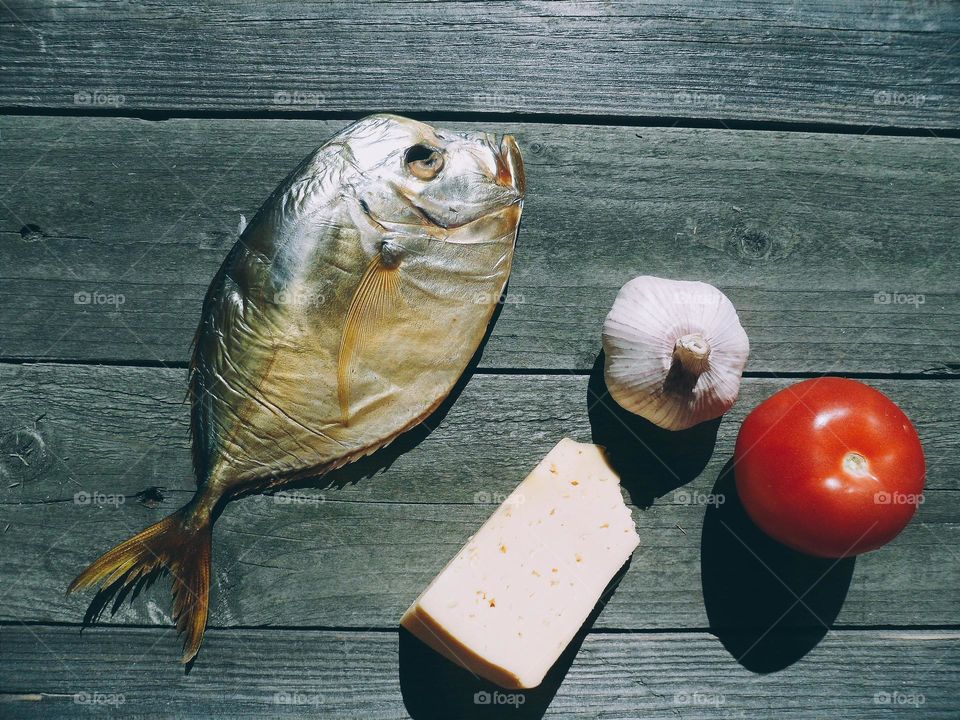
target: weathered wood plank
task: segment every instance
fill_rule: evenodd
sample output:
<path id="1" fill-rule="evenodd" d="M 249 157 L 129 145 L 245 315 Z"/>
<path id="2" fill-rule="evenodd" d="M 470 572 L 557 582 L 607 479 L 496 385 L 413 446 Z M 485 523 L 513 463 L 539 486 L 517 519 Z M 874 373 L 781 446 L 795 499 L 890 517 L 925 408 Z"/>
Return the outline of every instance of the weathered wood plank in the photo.
<path id="1" fill-rule="evenodd" d="M 755 675 L 737 664 L 714 637 L 706 634 L 589 634 L 576 654 L 565 655 L 538 690 L 512 695 L 513 704 L 475 703 L 476 694 L 497 690 L 440 659 L 405 633 L 239 630 L 210 632 L 197 664 L 187 676 L 175 662 L 167 632 L 151 629 L 112 628 L 79 634 L 74 628 L 0 627 L 4 651 L 0 657 L 0 698 L 5 718 L 75 718 L 89 714 L 152 717 L 303 717 L 385 719 L 552 718 L 742 718 L 781 717 L 793 720 L 838 717 L 853 719 L 884 718 L 901 714 L 927 718 L 956 717 L 959 633 L 944 631 L 835 632 L 826 637 L 808 657 L 774 675 Z"/>
<path id="2" fill-rule="evenodd" d="M 620 285 L 639 273 L 709 281 L 723 288 L 738 306 L 752 342 L 752 371 L 956 372 L 960 367 L 956 343 L 950 342 L 960 310 L 957 197 L 960 192 L 960 140 L 791 133 L 627 128 L 525 124 L 490 126 L 499 131 L 515 131 L 526 154 L 529 194 L 510 294 L 482 360 L 484 367 L 589 368 L 599 348 L 600 325 Z M 0 167 L 0 317 L 2 357 L 135 362 L 185 362 L 206 286 L 233 241 L 241 213 L 249 218 L 285 173 L 344 122 L 180 120 L 155 123 L 128 119 L 0 117 L 4 162 Z"/>
<path id="3" fill-rule="evenodd" d="M 918 517 L 892 546 L 836 567 L 777 549 L 738 512 L 735 493 L 720 478 L 744 413 L 788 381 L 747 380 L 740 401 L 715 431 L 712 426 L 676 435 L 633 425 L 649 452 L 620 425 L 621 417 L 592 402 L 600 377 L 476 375 L 444 417 L 431 418 L 432 434 L 418 431 L 382 453 L 325 481 L 314 481 L 286 496 L 232 502 L 216 525 L 212 625 L 393 626 L 406 606 L 555 442 L 563 435 L 604 443 L 615 453 L 634 506 L 642 542 L 633 562 L 597 624 L 609 628 L 767 628 L 796 602 L 779 577 L 798 595 L 817 586 L 781 620 L 779 626 L 950 624 L 960 618 L 960 527 L 956 499 L 960 478 L 958 383 L 951 381 L 871 381 L 901 404 L 917 425 L 928 456 L 928 489 Z M 0 367 L 3 391 L 0 444 L 0 575 L 5 581 L 0 620 L 79 622 L 90 597 L 62 595 L 67 582 L 87 563 L 110 546 L 185 503 L 192 490 L 181 370 L 42 365 Z M 169 587 L 163 580 L 114 621 L 154 624 L 168 623 Z M 151 486 L 165 486 L 162 502 L 152 508 L 149 495 L 135 496 Z M 711 493 L 724 495 L 727 502 L 715 509 L 707 504 Z"/>
<path id="4" fill-rule="evenodd" d="M 584 2 L 550 3 L 307 2 L 268 4 L 247 0 L 218 6 L 187 0 L 131 7 L 119 2 L 68 4 L 10 0 L 2 16 L 0 103 L 6 107 L 98 109 L 306 113 L 380 110 L 514 112 L 821 122 L 956 129 L 958 105 L 956 42 L 960 37 L 957 9 L 951 2 L 737 2 Z"/>

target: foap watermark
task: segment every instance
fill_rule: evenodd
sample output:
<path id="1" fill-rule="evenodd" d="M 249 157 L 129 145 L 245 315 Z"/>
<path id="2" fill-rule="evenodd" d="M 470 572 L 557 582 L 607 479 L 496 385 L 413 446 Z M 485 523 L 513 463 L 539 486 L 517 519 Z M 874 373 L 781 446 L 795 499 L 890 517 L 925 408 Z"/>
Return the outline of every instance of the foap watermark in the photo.
<path id="1" fill-rule="evenodd" d="M 118 507 L 124 504 L 126 500 L 125 496 L 120 494 L 111 494 L 96 492 L 79 491 L 73 495 L 74 504 L 82 506 L 94 505 L 97 506 L 113 506 Z"/>
<path id="2" fill-rule="evenodd" d="M 285 305 L 299 307 L 318 307 L 324 304 L 326 300 L 326 296 L 320 291 L 293 290 L 288 289 L 286 290 L 280 290 L 272 294 L 272 301 L 278 305 Z"/>
<path id="3" fill-rule="evenodd" d="M 873 99 L 874 105 L 921 107 L 925 104 L 927 98 L 925 94 L 912 92 L 904 92 L 893 90 L 876 90 L 873 95 Z"/>
<path id="4" fill-rule="evenodd" d="M 279 691 L 273 694 L 273 703 L 279 705 L 304 706 L 317 706 L 322 705 L 326 702 L 324 696 L 318 693 L 309 693 L 298 691 Z"/>
<path id="5" fill-rule="evenodd" d="M 478 491 L 473 495 L 473 502 L 477 504 L 497 504 L 522 505 L 525 501 L 525 496 L 521 493 L 515 493 L 508 494 L 496 492 Z"/>
<path id="6" fill-rule="evenodd" d="M 682 691 L 675 694 L 673 699 L 674 705 L 680 706 L 719 707 L 725 704 L 725 697 L 723 693 L 700 691 Z"/>
<path id="7" fill-rule="evenodd" d="M 697 91 L 691 92 L 683 90 L 673 94 L 673 104 L 692 107 L 717 109 L 722 107 L 725 103 L 725 95 L 718 93 L 704 93 Z"/>
<path id="8" fill-rule="evenodd" d="M 916 310 L 921 305 L 925 304 L 925 295 L 920 293 L 888 292 L 882 291 L 874 294 L 873 299 L 874 304 L 883 305 L 912 305 Z"/>
<path id="9" fill-rule="evenodd" d="M 923 693 L 908 691 L 907 692 L 895 690 L 896 691 L 879 691 L 874 694 L 873 699 L 874 704 L 878 705 L 893 706 L 905 706 L 917 708 L 925 703 L 926 699 Z"/>
<path id="10" fill-rule="evenodd" d="M 897 492 L 890 492 L 880 491 L 875 493 L 874 498 L 874 503 L 880 505 L 912 505 L 918 507 L 924 503 L 924 498 L 923 494 L 913 494 Z"/>
<path id="11" fill-rule="evenodd" d="M 679 290 L 675 293 L 671 293 L 671 301 L 691 307 L 711 307 L 716 305 L 717 299 L 714 293 L 700 292 L 701 293 Z"/>
<path id="12" fill-rule="evenodd" d="M 125 96 L 117 92 L 98 89 L 92 90 L 81 90 L 74 93 L 73 98 L 74 104 L 79 106 L 110 107 L 116 108 L 125 104 Z"/>
<path id="13" fill-rule="evenodd" d="M 724 494 L 704 493 L 684 489 L 675 491 L 673 500 L 676 504 L 687 505 L 711 505 L 719 507 L 725 503 L 725 498 Z"/>
<path id="14" fill-rule="evenodd" d="M 125 695 L 121 693 L 113 693 L 91 692 L 83 691 L 74 693 L 73 698 L 74 704 L 81 705 L 106 706 L 112 706 L 117 707 L 126 703 Z"/>
<path id="15" fill-rule="evenodd" d="M 321 494 L 311 494 L 295 491 L 282 491 L 274 493 L 255 495 L 256 500 L 261 501 L 268 501 L 280 505 L 318 505 L 323 504 L 326 500 L 325 495 Z"/>
<path id="16" fill-rule="evenodd" d="M 479 691 L 474 694 L 473 699 L 475 705 L 513 706 L 514 708 L 518 708 L 524 704 L 526 699 L 524 693 L 506 693 L 498 691 Z"/>
<path id="17" fill-rule="evenodd" d="M 273 96 L 273 104 L 287 106 L 306 106 L 319 107 L 325 104 L 325 95 L 321 92 L 297 90 L 276 90 Z"/>
<path id="18" fill-rule="evenodd" d="M 74 293 L 73 298 L 74 305 L 105 306 L 113 306 L 117 308 L 125 304 L 125 296 L 120 293 L 109 293 L 98 291 L 92 291 L 82 290 Z"/>
<path id="19" fill-rule="evenodd" d="M 514 95 L 498 93 L 488 93 L 486 94 L 476 94 L 473 98 L 475 104 L 484 108 L 494 110 L 511 110 L 521 107 L 521 97 Z"/>
<path id="20" fill-rule="evenodd" d="M 498 295 L 492 293 L 478 292 L 474 294 L 473 303 L 479 305 L 495 303 L 510 304 L 521 304 L 525 303 L 525 299 L 523 295 L 518 293 L 505 293 Z"/>

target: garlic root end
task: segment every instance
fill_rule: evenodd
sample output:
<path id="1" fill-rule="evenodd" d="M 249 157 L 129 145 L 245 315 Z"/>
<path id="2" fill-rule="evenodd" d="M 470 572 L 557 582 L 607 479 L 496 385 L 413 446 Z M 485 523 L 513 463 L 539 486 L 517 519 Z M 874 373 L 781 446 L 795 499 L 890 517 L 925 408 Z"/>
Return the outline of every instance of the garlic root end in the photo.
<path id="1" fill-rule="evenodd" d="M 708 369 L 711 348 L 706 339 L 699 332 L 681 336 L 674 345 L 672 364 L 663 387 L 668 392 L 686 393 L 692 390 L 701 374 Z"/>

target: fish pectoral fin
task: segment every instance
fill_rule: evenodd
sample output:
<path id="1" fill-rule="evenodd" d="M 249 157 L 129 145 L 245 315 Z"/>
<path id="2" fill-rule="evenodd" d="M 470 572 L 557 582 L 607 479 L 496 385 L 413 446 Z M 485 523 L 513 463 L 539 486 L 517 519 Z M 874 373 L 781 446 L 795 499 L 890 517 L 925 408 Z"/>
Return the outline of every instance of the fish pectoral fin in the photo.
<path id="1" fill-rule="evenodd" d="M 343 425 L 349 424 L 349 384 L 361 351 L 367 341 L 380 330 L 392 311 L 397 309 L 401 300 L 401 280 L 398 266 L 388 267 L 381 253 L 377 253 L 368 265 L 362 277 L 348 309 L 338 355 L 338 397 Z"/>

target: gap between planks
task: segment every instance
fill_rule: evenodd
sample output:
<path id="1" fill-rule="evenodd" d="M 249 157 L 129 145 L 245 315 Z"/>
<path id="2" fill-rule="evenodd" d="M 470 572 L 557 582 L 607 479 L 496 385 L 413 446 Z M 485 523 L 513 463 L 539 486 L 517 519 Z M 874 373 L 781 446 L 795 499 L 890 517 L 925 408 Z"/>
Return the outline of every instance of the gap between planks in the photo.
<path id="1" fill-rule="evenodd" d="M 370 633 L 394 633 L 399 631 L 399 625 L 384 626 L 380 625 L 366 626 L 332 625 L 255 625 L 208 626 L 207 632 L 266 631 L 284 633 L 315 632 Z M 904 625 L 887 624 L 836 626 L 830 628 L 830 632 L 852 634 L 869 632 L 942 633 L 924 637 L 938 637 L 953 638 L 960 629 L 960 623 L 948 624 L 926 624 Z M 127 623 L 102 622 L 91 625 L 56 621 L 0 620 L 0 627 L 27 627 L 73 629 L 82 630 L 88 628 L 157 630 L 171 627 L 163 624 Z M 717 632 L 708 626 L 692 627 L 635 628 L 591 627 L 587 634 L 602 635 L 656 635 L 679 634 L 707 634 L 716 636 Z M 779 629 L 778 633 L 810 634 L 811 627 L 788 627 Z"/>
<path id="2" fill-rule="evenodd" d="M 190 112 L 167 110 L 139 110 L 26 107 L 0 107 L 0 116 L 19 116 L 135 119 L 150 122 L 164 122 L 170 120 L 314 120 L 352 122 L 371 114 L 388 112 L 404 115 L 432 124 L 446 122 L 584 125 L 607 127 L 701 129 L 740 131 L 781 132 L 914 137 L 960 138 L 960 128 L 930 128 L 919 126 L 877 126 L 873 125 L 794 121 L 741 120 L 718 117 L 646 116 L 564 113 L 463 112 L 455 111 L 441 112 L 419 111 L 414 108 L 370 108 L 360 111 L 313 111 L 293 112 L 271 111 L 227 111 L 197 110 Z"/>
<path id="3" fill-rule="evenodd" d="M 864 380 L 928 380 L 935 381 L 960 379 L 960 374 L 939 372 L 898 372 L 842 371 L 828 372 L 806 371 L 748 371 L 743 372 L 742 377 L 758 379 L 810 379 L 822 377 L 839 377 Z M 25 366 L 37 365 L 41 366 L 114 367 L 179 370 L 189 369 L 189 361 L 163 361 L 143 359 L 106 359 L 90 360 L 67 358 L 0 357 L 0 365 Z M 469 375 L 544 376 L 590 376 L 594 370 L 583 368 L 532 368 L 510 367 L 477 367 Z"/>

